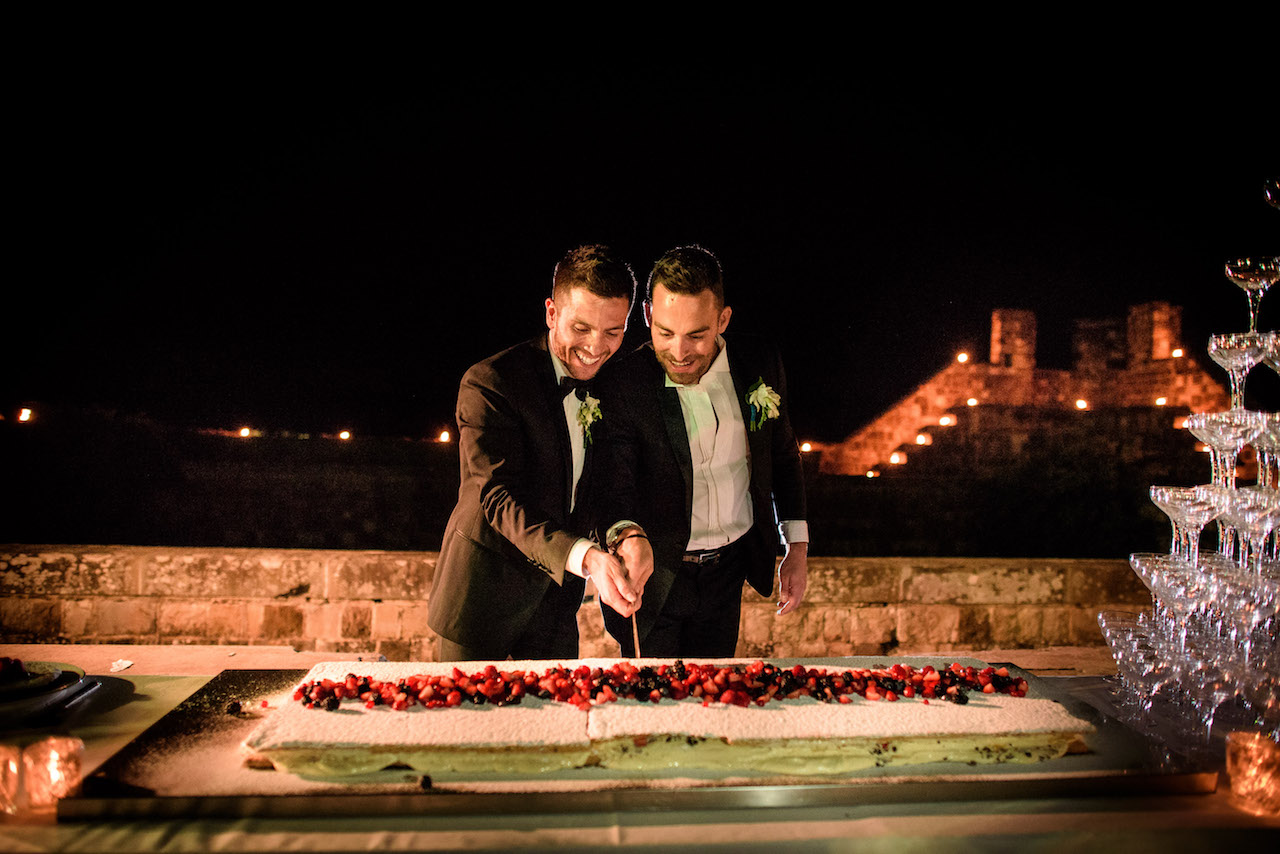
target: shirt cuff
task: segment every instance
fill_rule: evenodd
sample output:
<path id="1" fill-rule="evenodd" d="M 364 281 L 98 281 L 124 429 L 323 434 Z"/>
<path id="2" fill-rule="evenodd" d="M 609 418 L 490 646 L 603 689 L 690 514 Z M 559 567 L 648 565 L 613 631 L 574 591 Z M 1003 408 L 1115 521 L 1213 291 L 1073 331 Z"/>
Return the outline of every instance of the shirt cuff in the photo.
<path id="1" fill-rule="evenodd" d="M 784 542 L 788 544 L 797 543 L 809 543 L 809 532 L 806 520 L 784 520 L 779 523 L 779 528 L 781 536 Z"/>
<path id="2" fill-rule="evenodd" d="M 583 566 L 586 554 L 596 544 L 589 539 L 581 537 L 571 549 L 566 562 L 566 571 L 580 577 L 586 577 Z"/>

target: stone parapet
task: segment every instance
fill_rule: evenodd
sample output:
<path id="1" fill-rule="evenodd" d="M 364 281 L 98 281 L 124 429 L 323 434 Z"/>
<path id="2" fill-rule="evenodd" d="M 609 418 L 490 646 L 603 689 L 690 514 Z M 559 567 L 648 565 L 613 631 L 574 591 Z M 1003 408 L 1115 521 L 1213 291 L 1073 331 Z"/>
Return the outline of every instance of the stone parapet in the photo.
<path id="1" fill-rule="evenodd" d="M 0 545 L 0 643 L 285 644 L 300 650 L 379 653 L 393 660 L 431 660 L 436 638 L 427 625 L 426 610 L 436 557 L 434 552 L 237 549 L 186 549 L 122 546 Z M 1124 560 L 811 557 L 806 601 L 796 613 L 778 618 L 773 602 L 744 589 L 738 654 L 745 656 L 809 656 L 887 654 L 1101 645 L 1095 614 L 1105 607 L 1148 607 L 1150 596 Z M 618 648 L 605 634 L 591 590 L 579 614 L 582 656 L 614 656 Z"/>

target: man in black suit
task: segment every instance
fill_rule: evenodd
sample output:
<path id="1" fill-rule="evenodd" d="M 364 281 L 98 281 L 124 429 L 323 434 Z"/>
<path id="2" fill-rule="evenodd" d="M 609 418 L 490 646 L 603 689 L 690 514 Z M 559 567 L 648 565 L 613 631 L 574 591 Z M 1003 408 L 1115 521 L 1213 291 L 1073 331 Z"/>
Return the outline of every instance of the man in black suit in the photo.
<path id="1" fill-rule="evenodd" d="M 632 270 L 606 247 L 593 245 L 571 250 L 555 268 L 552 296 L 545 301 L 547 334 L 504 351 L 471 367 L 462 378 L 457 405 L 461 478 L 458 501 L 449 521 L 436 567 L 428 610 L 428 624 L 439 635 L 437 660 L 576 658 L 578 654 L 577 612 L 582 601 L 586 576 L 592 577 L 601 598 L 620 614 L 631 614 L 638 599 L 619 560 L 583 536 L 594 524 L 585 484 L 589 483 L 602 409 L 584 387 L 621 344 L 636 287 Z"/>
<path id="2" fill-rule="evenodd" d="M 622 557 L 643 597 L 634 628 L 625 612 L 604 607 L 605 623 L 627 656 L 634 655 L 633 630 L 638 633 L 643 656 L 728 657 L 735 653 L 743 580 L 766 597 L 771 593 L 780 533 L 787 549 L 779 567 L 779 615 L 794 611 L 803 598 L 806 582 L 808 536 L 802 466 L 789 415 L 785 375 L 776 349 L 763 341 L 723 336 L 732 312 L 724 302 L 723 276 L 716 256 L 699 246 L 675 248 L 656 263 L 649 279 L 645 315 L 653 341 L 612 365 L 600 392 L 609 416 L 603 423 L 602 476 L 596 479 L 607 520 L 616 520 L 603 539 Z"/>

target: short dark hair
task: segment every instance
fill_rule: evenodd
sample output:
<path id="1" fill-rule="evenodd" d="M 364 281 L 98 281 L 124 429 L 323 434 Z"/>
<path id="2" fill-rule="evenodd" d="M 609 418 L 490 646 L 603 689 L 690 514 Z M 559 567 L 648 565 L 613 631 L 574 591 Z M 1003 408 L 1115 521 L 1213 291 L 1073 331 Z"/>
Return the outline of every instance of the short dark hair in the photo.
<path id="1" fill-rule="evenodd" d="M 607 245 L 589 244 L 572 249 L 557 263 L 553 276 L 552 299 L 571 288 L 580 287 L 601 298 L 626 298 L 630 306 L 634 303 L 637 287 L 636 279 L 629 265 L 617 257 Z"/>
<path id="2" fill-rule="evenodd" d="M 709 290 L 713 292 L 719 305 L 724 306 L 724 290 L 722 269 L 716 256 L 709 250 L 697 245 L 676 247 L 664 254 L 655 264 L 650 274 L 647 285 L 647 299 L 652 300 L 654 287 L 659 284 L 676 294 L 694 295 Z"/>

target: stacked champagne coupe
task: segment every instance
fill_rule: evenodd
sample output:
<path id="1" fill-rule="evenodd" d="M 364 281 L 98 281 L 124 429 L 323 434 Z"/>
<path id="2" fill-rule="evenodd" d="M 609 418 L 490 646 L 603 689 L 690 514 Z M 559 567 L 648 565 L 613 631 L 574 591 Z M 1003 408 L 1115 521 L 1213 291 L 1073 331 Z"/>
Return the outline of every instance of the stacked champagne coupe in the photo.
<path id="1" fill-rule="evenodd" d="M 1136 553 L 1129 558 L 1132 567 L 1152 593 L 1153 610 L 1138 614 L 1103 610 L 1098 620 L 1118 666 L 1117 708 L 1128 722 L 1184 756 L 1222 754 L 1210 745 L 1230 729 L 1257 729 L 1280 741 L 1280 520 L 1280 413 L 1252 411 L 1243 407 L 1246 375 L 1260 363 L 1280 373 L 1280 333 L 1257 331 L 1258 308 L 1267 289 L 1280 280 L 1280 257 L 1255 257 L 1227 262 L 1225 275 L 1246 293 L 1249 309 L 1249 332 L 1212 336 L 1207 350 L 1212 360 L 1230 374 L 1232 407 L 1224 412 L 1191 414 L 1188 430 L 1210 450 L 1210 482 L 1194 487 L 1151 486 L 1150 499 L 1171 519 L 1172 537 L 1169 553 Z M 1258 463 L 1257 483 L 1237 483 L 1237 460 L 1246 446 L 1254 448 Z M 1216 521 L 1218 551 L 1200 549 L 1201 532 Z M 1280 208 L 1280 188 L 1267 183 L 1268 202 Z"/>

